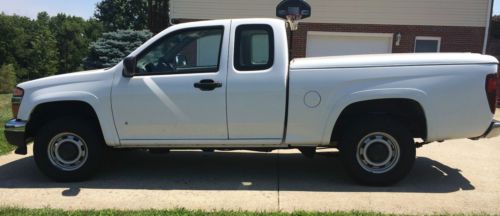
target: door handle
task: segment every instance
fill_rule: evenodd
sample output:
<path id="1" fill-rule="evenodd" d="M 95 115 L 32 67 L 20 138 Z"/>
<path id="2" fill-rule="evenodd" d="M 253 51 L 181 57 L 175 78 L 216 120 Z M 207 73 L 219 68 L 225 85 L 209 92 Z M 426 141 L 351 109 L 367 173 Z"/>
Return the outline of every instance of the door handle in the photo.
<path id="1" fill-rule="evenodd" d="M 196 83 L 194 83 L 194 87 L 199 89 L 202 91 L 211 91 L 215 89 L 215 88 L 219 88 L 222 87 L 222 83 L 218 82 L 213 81 L 215 80 L 209 79 L 203 79 Z"/>

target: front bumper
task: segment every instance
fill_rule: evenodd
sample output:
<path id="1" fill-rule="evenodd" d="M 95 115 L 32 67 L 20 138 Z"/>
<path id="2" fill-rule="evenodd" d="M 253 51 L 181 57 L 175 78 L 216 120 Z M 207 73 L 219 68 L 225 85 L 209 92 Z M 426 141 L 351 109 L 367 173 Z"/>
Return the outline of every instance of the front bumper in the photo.
<path id="1" fill-rule="evenodd" d="M 8 142 L 9 143 L 18 147 L 16 151 L 17 154 L 26 154 L 26 140 L 25 131 L 27 122 L 25 121 L 20 120 L 12 119 L 5 124 L 5 128 L 4 133 L 6 138 Z"/>
<path id="2" fill-rule="evenodd" d="M 490 125 L 490 126 L 486 132 L 482 137 L 483 138 L 491 138 L 495 137 L 500 136 L 500 121 L 494 120 Z"/>

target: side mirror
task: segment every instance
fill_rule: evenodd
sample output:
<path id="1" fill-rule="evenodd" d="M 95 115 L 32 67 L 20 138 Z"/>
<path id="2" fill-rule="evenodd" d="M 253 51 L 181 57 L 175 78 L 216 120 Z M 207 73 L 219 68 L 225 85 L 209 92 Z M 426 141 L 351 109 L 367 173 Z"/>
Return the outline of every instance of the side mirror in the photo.
<path id="1" fill-rule="evenodd" d="M 136 64 L 136 60 L 135 56 L 128 56 L 130 57 L 126 57 L 123 61 L 123 76 L 126 77 L 133 77 L 135 74 Z"/>

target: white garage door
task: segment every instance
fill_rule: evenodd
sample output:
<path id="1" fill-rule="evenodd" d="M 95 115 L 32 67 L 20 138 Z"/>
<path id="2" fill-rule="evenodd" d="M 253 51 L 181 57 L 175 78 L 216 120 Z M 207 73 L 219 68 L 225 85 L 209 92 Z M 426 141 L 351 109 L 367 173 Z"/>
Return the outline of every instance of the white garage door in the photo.
<path id="1" fill-rule="evenodd" d="M 363 33 L 352 33 L 330 32 L 317 32 L 309 31 L 307 35 L 307 44 L 306 55 L 307 57 L 330 56 L 346 55 L 365 54 L 392 53 L 392 48 L 393 34 Z"/>

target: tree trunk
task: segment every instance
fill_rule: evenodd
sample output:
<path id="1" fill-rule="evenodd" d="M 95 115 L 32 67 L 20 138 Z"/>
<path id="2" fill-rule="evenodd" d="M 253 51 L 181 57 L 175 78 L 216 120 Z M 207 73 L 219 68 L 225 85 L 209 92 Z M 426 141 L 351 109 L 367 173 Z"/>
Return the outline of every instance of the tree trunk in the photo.
<path id="1" fill-rule="evenodd" d="M 156 34 L 160 32 L 169 26 L 169 0 L 148 0 L 148 26 L 149 30 L 155 34 Z"/>

